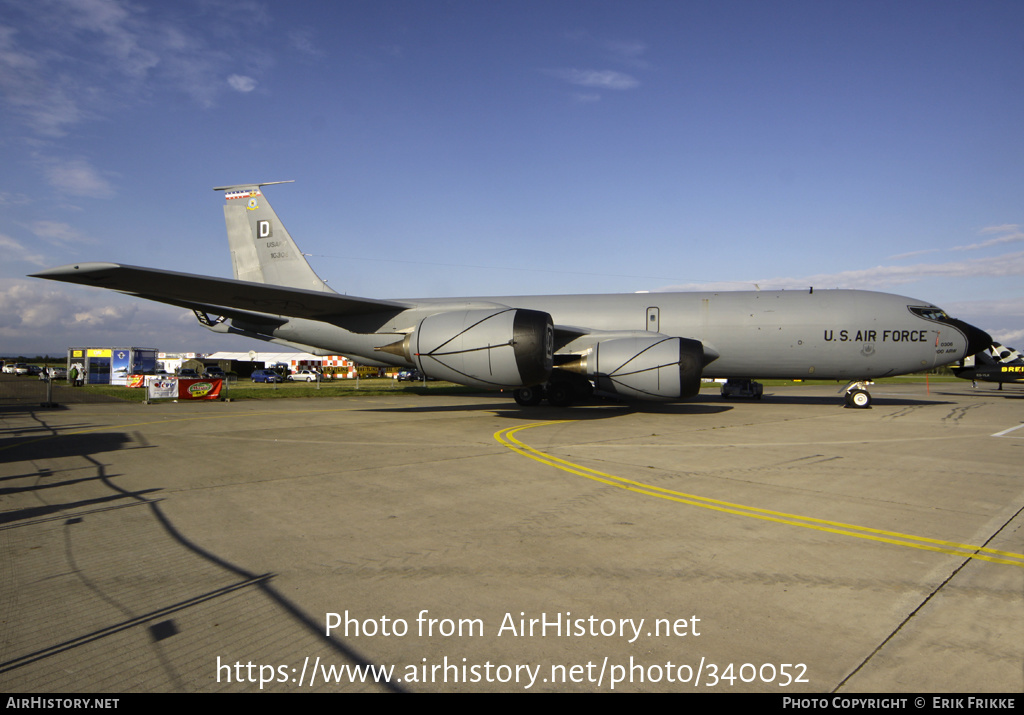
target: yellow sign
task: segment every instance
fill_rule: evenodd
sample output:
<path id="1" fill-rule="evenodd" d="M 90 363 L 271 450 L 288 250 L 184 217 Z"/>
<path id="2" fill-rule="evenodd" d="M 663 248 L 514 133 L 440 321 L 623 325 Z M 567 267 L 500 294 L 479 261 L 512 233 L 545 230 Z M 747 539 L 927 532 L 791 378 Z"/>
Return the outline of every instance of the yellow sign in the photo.
<path id="1" fill-rule="evenodd" d="M 87 356 L 91 358 L 95 357 L 100 358 L 111 358 L 111 349 L 88 349 Z"/>

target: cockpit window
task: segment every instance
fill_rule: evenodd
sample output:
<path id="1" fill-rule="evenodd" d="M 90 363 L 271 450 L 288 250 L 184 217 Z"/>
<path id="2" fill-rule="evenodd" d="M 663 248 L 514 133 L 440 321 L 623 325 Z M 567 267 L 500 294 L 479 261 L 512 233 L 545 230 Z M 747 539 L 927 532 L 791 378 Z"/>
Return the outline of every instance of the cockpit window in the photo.
<path id="1" fill-rule="evenodd" d="M 929 320 L 943 321 L 951 318 L 942 310 L 933 306 L 907 306 L 912 313 Z"/>

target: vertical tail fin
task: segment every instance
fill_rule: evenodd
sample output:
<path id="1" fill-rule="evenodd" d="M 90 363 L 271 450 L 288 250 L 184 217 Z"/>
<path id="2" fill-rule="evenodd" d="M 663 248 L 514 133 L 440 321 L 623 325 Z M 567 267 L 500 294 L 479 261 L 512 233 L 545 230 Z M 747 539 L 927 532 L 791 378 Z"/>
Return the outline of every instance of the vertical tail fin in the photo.
<path id="1" fill-rule="evenodd" d="M 292 182 L 266 182 L 264 183 L 216 187 L 214 191 L 224 191 L 226 202 L 224 212 L 235 278 L 239 280 L 328 292 L 334 292 L 312 269 L 260 189 L 266 185 Z"/>
<path id="2" fill-rule="evenodd" d="M 990 349 L 993 356 L 997 358 L 998 362 L 1003 363 L 1012 363 L 1024 361 L 1024 356 L 1017 350 L 1013 348 L 1004 346 L 998 343 L 993 343 Z"/>

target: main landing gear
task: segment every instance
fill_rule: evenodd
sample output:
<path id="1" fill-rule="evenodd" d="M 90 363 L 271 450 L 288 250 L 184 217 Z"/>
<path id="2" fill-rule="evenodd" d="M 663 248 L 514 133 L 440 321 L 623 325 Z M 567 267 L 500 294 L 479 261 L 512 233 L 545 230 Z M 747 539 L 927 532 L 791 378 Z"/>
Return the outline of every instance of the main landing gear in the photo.
<path id="1" fill-rule="evenodd" d="M 723 399 L 728 399 L 732 397 L 743 397 L 760 400 L 763 394 L 763 385 L 753 380 L 745 378 L 731 378 L 721 385 L 721 395 Z"/>
<path id="2" fill-rule="evenodd" d="M 521 406 L 534 406 L 546 399 L 549 405 L 563 407 L 587 400 L 593 395 L 593 387 L 589 380 L 576 375 L 554 378 L 544 385 L 540 385 L 520 388 L 513 391 L 514 400 Z"/>
<path id="3" fill-rule="evenodd" d="M 865 409 L 870 408 L 872 399 L 866 387 L 875 384 L 869 380 L 851 382 L 842 389 L 846 391 L 845 400 L 845 407 Z"/>
<path id="4" fill-rule="evenodd" d="M 512 392 L 516 403 L 522 406 L 533 406 L 538 404 L 544 399 L 544 391 L 543 386 L 537 386 L 525 387 L 516 389 Z"/>

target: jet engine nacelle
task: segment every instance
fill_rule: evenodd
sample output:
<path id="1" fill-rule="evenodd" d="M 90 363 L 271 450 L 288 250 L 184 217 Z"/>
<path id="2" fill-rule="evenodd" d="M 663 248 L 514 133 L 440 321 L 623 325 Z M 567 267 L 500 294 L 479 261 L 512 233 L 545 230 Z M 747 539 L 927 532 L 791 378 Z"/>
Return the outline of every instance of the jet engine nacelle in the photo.
<path id="1" fill-rule="evenodd" d="M 554 337 L 552 318 L 548 313 L 525 309 L 497 308 L 455 310 L 427 316 L 400 344 L 402 354 L 426 376 L 467 385 L 488 388 L 515 388 L 540 384 L 547 380 L 552 369 Z"/>
<path id="2" fill-rule="evenodd" d="M 574 363 L 559 367 L 584 375 L 594 381 L 596 390 L 631 399 L 658 400 L 666 401 L 690 398 L 698 394 L 702 372 L 705 362 L 705 353 L 701 341 L 683 338 L 672 338 L 662 335 L 652 335 L 609 339 L 595 344 L 588 353 Z"/>

